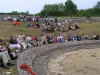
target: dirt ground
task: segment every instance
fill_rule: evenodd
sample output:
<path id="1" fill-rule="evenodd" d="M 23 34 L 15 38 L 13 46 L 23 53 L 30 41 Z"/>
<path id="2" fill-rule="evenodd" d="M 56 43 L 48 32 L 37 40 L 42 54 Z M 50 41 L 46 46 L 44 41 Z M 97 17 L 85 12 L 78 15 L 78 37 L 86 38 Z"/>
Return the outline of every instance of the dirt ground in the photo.
<path id="1" fill-rule="evenodd" d="M 47 75 L 100 75 L 100 48 L 96 48 L 98 49 L 87 49 L 76 51 L 71 52 L 63 54 L 62 55 L 57 57 L 57 59 L 51 59 L 48 64 L 49 72 L 50 74 Z"/>

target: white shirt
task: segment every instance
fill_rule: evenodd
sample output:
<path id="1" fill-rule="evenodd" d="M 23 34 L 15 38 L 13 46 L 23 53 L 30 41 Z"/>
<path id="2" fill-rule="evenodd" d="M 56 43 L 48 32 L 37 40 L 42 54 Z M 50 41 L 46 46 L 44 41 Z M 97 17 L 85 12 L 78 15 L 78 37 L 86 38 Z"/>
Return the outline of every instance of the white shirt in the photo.
<path id="1" fill-rule="evenodd" d="M 31 37 L 27 36 L 26 39 L 26 41 L 30 41 L 31 39 Z"/>

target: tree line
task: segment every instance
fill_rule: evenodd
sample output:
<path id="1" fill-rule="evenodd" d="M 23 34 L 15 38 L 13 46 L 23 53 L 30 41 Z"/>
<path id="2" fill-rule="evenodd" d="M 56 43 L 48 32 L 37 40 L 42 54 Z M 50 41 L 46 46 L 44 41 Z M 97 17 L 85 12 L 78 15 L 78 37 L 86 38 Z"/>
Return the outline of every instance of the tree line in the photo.
<path id="1" fill-rule="evenodd" d="M 33 14 L 29 14 L 29 11 L 23 12 L 14 11 L 7 13 L 1 12 L 0 15 L 24 15 L 29 16 Z"/>
<path id="2" fill-rule="evenodd" d="M 48 4 L 44 5 L 44 6 L 40 13 L 37 13 L 37 15 L 44 16 L 69 16 L 73 17 L 71 16 L 80 17 L 87 17 L 96 16 L 100 16 L 100 1 L 98 1 L 96 5 L 95 4 L 93 8 L 85 9 L 78 10 L 77 7 L 77 6 L 72 0 L 68 0 L 63 4 L 64 3 L 54 4 Z"/>

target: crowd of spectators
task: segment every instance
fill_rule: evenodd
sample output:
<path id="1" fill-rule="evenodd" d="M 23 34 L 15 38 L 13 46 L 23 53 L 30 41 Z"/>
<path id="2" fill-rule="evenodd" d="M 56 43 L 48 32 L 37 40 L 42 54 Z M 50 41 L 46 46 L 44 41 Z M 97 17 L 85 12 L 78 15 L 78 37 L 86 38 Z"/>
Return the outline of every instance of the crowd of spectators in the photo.
<path id="1" fill-rule="evenodd" d="M 32 16 L 20 15 L 0 15 L 0 21 L 15 21 L 19 19 L 20 21 L 24 21 L 28 22 L 36 20 L 41 17 L 39 16 L 34 16 L 30 15 Z"/>
<path id="2" fill-rule="evenodd" d="M 0 62 L 2 62 L 1 65 L 3 64 L 3 67 L 8 69 L 10 68 L 9 65 L 14 65 L 12 64 L 11 64 L 11 60 L 15 59 L 19 56 L 22 51 L 27 50 L 30 48 L 31 48 L 43 45 L 55 43 L 59 43 L 72 41 L 76 41 L 89 40 L 98 40 L 100 39 L 99 35 L 93 35 L 91 39 L 88 35 L 78 35 L 74 34 L 70 37 L 71 36 L 67 36 L 67 37 L 61 34 L 57 35 L 52 35 L 42 34 L 39 36 L 25 35 L 15 35 L 11 36 L 8 40 L 4 40 L 3 38 L 0 38 Z"/>

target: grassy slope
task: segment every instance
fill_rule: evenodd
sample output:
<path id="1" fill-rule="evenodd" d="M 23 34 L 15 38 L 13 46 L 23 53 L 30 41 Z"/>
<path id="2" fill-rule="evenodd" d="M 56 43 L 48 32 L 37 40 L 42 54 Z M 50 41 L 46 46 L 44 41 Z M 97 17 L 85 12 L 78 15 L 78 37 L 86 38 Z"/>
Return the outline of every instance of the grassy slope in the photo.
<path id="1" fill-rule="evenodd" d="M 81 34 L 79 35 L 83 34 L 87 34 L 91 36 L 91 35 L 95 34 L 99 34 L 100 36 L 100 22 L 96 23 L 98 22 L 93 22 L 95 23 L 80 23 L 79 25 L 81 29 L 74 32 L 72 31 L 68 32 L 72 35 L 74 33 Z"/>
<path id="2" fill-rule="evenodd" d="M 26 34 L 27 35 L 28 34 L 33 35 L 37 35 L 41 33 L 42 32 L 38 29 L 28 28 L 26 28 L 27 23 L 25 22 L 24 22 L 18 27 L 12 25 L 12 22 L 0 22 L 0 36 L 6 38 L 12 36 L 10 35 L 22 34 Z"/>
<path id="3" fill-rule="evenodd" d="M 0 36 L 6 38 L 10 37 L 11 35 L 20 34 L 26 34 L 27 35 L 28 34 L 36 36 L 41 34 L 42 32 L 38 29 L 30 28 L 26 28 L 27 23 L 25 22 L 22 23 L 21 26 L 17 27 L 12 25 L 12 22 L 0 22 Z M 90 35 L 95 34 L 100 34 L 100 22 L 96 22 L 92 23 L 80 23 L 79 25 L 81 29 L 73 32 L 74 31 L 70 31 L 69 34 L 71 35 L 74 33 L 82 34 L 86 34 Z M 67 32 L 64 34 L 68 34 Z"/>

